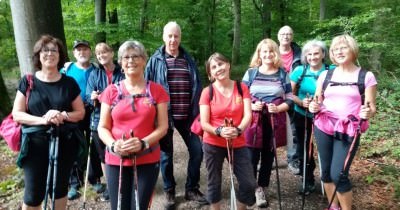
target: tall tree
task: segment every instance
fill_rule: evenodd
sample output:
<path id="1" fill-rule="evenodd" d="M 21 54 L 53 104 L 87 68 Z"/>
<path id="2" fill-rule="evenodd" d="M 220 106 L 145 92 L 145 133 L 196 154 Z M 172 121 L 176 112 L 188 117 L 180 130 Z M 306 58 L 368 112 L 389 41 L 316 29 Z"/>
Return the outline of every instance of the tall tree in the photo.
<path id="1" fill-rule="evenodd" d="M 33 72 L 34 68 L 32 64 L 32 53 L 33 45 L 42 34 L 49 34 L 61 39 L 65 46 L 65 38 L 62 13 L 61 4 L 61 0 L 32 0 L 28 1 L 22 0 L 10 0 L 11 11 L 12 15 L 14 30 L 15 41 L 20 68 L 21 76 L 29 72 Z"/>
<path id="2" fill-rule="evenodd" d="M 320 11 L 319 20 L 321 21 L 325 19 L 326 5 L 326 0 L 320 0 Z"/>
<path id="3" fill-rule="evenodd" d="M 206 54 L 209 55 L 211 55 L 215 50 L 215 32 L 216 22 L 215 18 L 216 4 L 216 0 L 209 0 L 208 14 L 207 25 L 207 38 L 208 36 L 207 43 L 207 50 Z"/>
<path id="4" fill-rule="evenodd" d="M 233 0 L 233 5 L 234 25 L 233 30 L 234 34 L 233 36 L 232 55 L 232 64 L 234 65 L 239 63 L 240 55 L 240 39 L 241 15 L 241 0 Z"/>
<path id="5" fill-rule="evenodd" d="M 95 25 L 98 27 L 94 36 L 95 43 L 104 42 L 106 42 L 106 32 L 103 30 L 102 30 L 97 31 L 98 29 L 104 28 L 101 26 L 104 26 L 106 22 L 106 0 L 95 0 Z"/>
<path id="6" fill-rule="evenodd" d="M 139 30 L 140 34 L 143 35 L 147 24 L 148 18 L 148 14 L 147 16 L 148 12 L 148 0 L 143 0 L 142 5 L 140 17 L 140 21 Z"/>
<path id="7" fill-rule="evenodd" d="M 259 4 L 257 0 L 253 0 L 253 3 L 257 11 L 259 12 L 261 19 L 262 34 L 264 38 L 269 37 L 271 37 L 271 10 L 272 4 L 271 0 L 261 0 Z"/>

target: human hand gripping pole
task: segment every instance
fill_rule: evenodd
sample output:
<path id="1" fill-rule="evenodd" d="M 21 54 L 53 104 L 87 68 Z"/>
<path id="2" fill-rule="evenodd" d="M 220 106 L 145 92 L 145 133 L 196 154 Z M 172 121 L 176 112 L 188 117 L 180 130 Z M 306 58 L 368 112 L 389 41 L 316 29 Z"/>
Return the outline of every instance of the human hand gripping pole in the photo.
<path id="1" fill-rule="evenodd" d="M 133 156 L 133 166 L 134 182 L 134 186 L 135 200 L 135 204 L 136 208 L 134 209 L 139 210 L 140 208 L 139 200 L 138 189 L 138 183 L 137 166 L 136 157 L 136 153 L 134 153 Z M 133 130 L 130 130 L 130 137 L 132 138 L 134 137 L 134 133 Z"/>
<path id="2" fill-rule="evenodd" d="M 230 176 L 231 187 L 230 194 L 231 201 L 230 202 L 230 209 L 233 210 L 237 210 L 237 205 L 235 191 L 234 187 L 233 170 L 233 156 L 234 152 L 233 150 L 232 139 L 230 138 L 226 138 L 227 152 L 228 157 L 228 161 Z M 231 117 L 230 119 L 226 118 L 224 120 L 224 127 L 234 127 L 233 124 L 233 120 Z"/>
<path id="3" fill-rule="evenodd" d="M 120 155 L 119 172 L 118 189 L 117 207 L 117 210 L 121 210 L 122 198 L 122 180 L 123 164 L 123 159 L 125 159 L 121 156 Z M 122 140 L 125 141 L 126 139 L 125 134 L 122 134 Z"/>
<path id="4" fill-rule="evenodd" d="M 94 121 L 95 109 L 97 105 L 97 101 L 96 98 L 93 102 L 94 109 L 92 111 L 91 115 L 90 135 L 90 139 L 88 147 L 88 154 L 87 161 L 85 178 L 84 185 L 84 192 L 82 208 L 84 210 L 86 210 L 86 195 L 88 183 L 88 179 L 90 163 L 91 159 L 90 160 L 91 146 L 93 142 L 93 137 Z"/>
<path id="5" fill-rule="evenodd" d="M 310 100 L 310 97 L 308 93 L 307 92 L 305 99 L 303 100 L 308 102 L 307 103 L 302 103 L 305 109 L 305 111 L 304 118 L 305 116 L 304 125 L 304 132 L 303 151 L 303 171 L 302 188 L 303 192 L 302 193 L 302 209 L 304 209 L 305 203 L 306 186 L 306 182 L 307 170 L 310 164 L 309 162 L 311 158 L 312 148 L 312 142 L 311 137 L 308 149 L 307 151 L 308 130 L 309 129 L 307 125 L 308 125 L 308 119 L 307 114 L 308 116 L 308 111 L 307 109 L 309 104 L 308 101 Z"/>
<path id="6" fill-rule="evenodd" d="M 279 209 L 282 210 L 281 201 L 281 196 L 280 185 L 278 164 L 277 155 L 277 150 L 274 126 L 274 113 L 270 112 L 270 121 L 272 130 L 273 146 L 274 153 L 275 159 L 275 163 L 276 167 L 275 168 L 276 172 L 277 186 L 278 195 Z"/>
<path id="7" fill-rule="evenodd" d="M 356 132 L 354 136 L 354 138 L 351 144 L 348 152 L 345 159 L 344 164 L 339 176 L 340 176 L 339 180 L 340 179 L 344 176 L 344 173 L 348 167 L 348 163 L 350 159 L 350 157 L 353 152 L 356 142 L 360 141 L 361 137 L 361 130 L 362 124 L 368 119 L 365 119 L 361 118 L 356 130 Z M 329 210 L 331 206 L 336 195 L 337 189 L 337 185 L 336 183 L 334 191 L 331 198 L 328 207 L 324 210 Z M 370 106 L 369 102 L 367 102 L 366 106 L 368 107 Z"/>

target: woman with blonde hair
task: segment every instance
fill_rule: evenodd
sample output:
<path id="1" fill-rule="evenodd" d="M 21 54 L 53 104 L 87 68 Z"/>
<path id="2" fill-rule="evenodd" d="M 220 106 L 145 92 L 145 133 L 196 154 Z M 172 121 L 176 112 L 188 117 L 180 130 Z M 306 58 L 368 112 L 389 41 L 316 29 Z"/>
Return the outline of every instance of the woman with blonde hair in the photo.
<path id="1" fill-rule="evenodd" d="M 277 146 L 281 146 L 285 145 L 286 139 L 286 112 L 292 104 L 292 92 L 289 77 L 281 66 L 281 60 L 278 45 L 272 39 L 263 39 L 257 46 L 250 63 L 250 67 L 246 72 L 242 80 L 249 88 L 252 99 L 251 107 L 253 114 L 252 125 L 254 124 L 257 128 L 251 131 L 248 129 L 246 132 L 246 146 L 250 149 L 253 172 L 258 181 L 258 186 L 255 192 L 257 207 L 266 207 L 269 205 L 266 197 L 267 188 L 269 185 L 272 167 L 274 159 L 274 155 L 276 156 L 273 139 L 278 143 Z M 260 161 L 260 168 L 257 173 L 257 166 Z M 270 123 L 273 118 L 273 125 Z"/>

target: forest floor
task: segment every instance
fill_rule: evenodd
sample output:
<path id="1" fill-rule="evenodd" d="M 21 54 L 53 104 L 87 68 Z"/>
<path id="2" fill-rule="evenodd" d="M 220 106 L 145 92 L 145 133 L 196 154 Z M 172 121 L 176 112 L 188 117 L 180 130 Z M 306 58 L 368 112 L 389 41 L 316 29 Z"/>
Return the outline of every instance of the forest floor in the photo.
<path id="1" fill-rule="evenodd" d="M 386 209 L 391 210 L 400 209 L 400 201 L 394 200 L 393 189 L 388 188 L 382 183 L 367 184 L 366 178 L 377 165 L 369 160 L 362 159 L 357 155 L 351 169 L 351 177 L 354 187 L 354 200 L 353 209 L 357 210 L 372 209 Z M 301 209 L 302 198 L 297 192 L 301 177 L 293 175 L 287 170 L 286 157 L 286 153 L 282 147 L 278 151 L 278 160 L 281 189 L 282 209 L 289 210 L 297 210 Z M 177 209 L 209 209 L 209 206 L 199 206 L 193 202 L 187 202 L 184 198 L 184 185 L 186 178 L 186 171 L 188 155 L 187 150 L 179 135 L 175 132 L 175 140 L 174 149 L 175 153 L 174 160 L 175 177 L 177 184 Z M 7 180 L 15 180 L 15 177 L 22 176 L 21 171 L 15 168 L 15 154 L 6 152 L 7 148 L 4 141 L 0 141 L 0 182 Z M 20 183 L 12 186 L 13 189 L 4 194 L 0 194 L 0 210 L 7 209 L 13 210 L 20 209 L 23 194 L 23 190 Z M 317 191 L 305 197 L 305 209 L 310 210 L 321 210 L 328 205 L 326 200 L 321 194 L 321 189 L 318 171 L 317 169 L 315 175 L 316 175 Z M 110 209 L 108 202 L 101 202 L 98 195 L 89 189 L 87 195 L 86 210 Z M 263 209 L 279 210 L 275 169 L 273 170 L 268 195 L 270 206 Z M 222 209 L 229 209 L 229 194 L 230 190 L 229 177 L 229 171 L 225 162 L 223 172 L 223 181 L 222 190 L 223 194 Z M 164 198 L 162 190 L 162 180 L 160 174 L 156 187 L 151 208 L 155 210 L 163 209 Z M 72 201 L 68 201 L 68 209 L 72 210 L 81 209 L 83 202 L 83 195 L 79 199 Z M 202 163 L 201 174 L 201 191 L 206 192 L 206 170 Z"/>

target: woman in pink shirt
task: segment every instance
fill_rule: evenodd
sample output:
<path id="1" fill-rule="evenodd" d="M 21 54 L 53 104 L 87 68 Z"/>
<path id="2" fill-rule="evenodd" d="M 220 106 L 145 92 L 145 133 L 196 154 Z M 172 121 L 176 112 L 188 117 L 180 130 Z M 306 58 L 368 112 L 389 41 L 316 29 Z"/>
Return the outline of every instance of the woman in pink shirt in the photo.
<path id="1" fill-rule="evenodd" d="M 107 180 L 112 210 L 118 209 L 116 208 L 122 193 L 121 205 L 122 209 L 137 209 L 135 204 L 137 199 L 141 209 L 148 209 L 160 169 L 159 165 L 160 155 L 160 149 L 158 141 L 166 134 L 168 126 L 167 105 L 169 98 L 161 85 L 148 81 L 144 79 L 144 69 L 147 59 L 147 55 L 143 45 L 137 41 L 127 41 L 120 46 L 118 53 L 118 60 L 125 74 L 126 79 L 122 80 L 117 84 L 111 84 L 102 92 L 99 98 L 101 105 L 100 119 L 98 127 L 98 133 L 101 139 L 107 147 L 105 156 Z M 120 170 L 122 162 L 122 179 L 120 179 Z"/>
<path id="2" fill-rule="evenodd" d="M 242 131 L 247 127 L 251 120 L 251 103 L 249 91 L 246 85 L 241 82 L 239 87 L 236 81 L 230 79 L 230 64 L 228 59 L 219 53 L 213 53 L 206 63 L 206 68 L 209 78 L 212 83 L 212 97 L 210 97 L 210 87 L 205 88 L 202 92 L 200 99 L 200 114 L 201 124 L 204 131 L 203 140 L 203 149 L 206 166 L 208 172 L 207 177 L 208 183 L 207 198 L 211 205 L 211 209 L 216 210 L 220 209 L 222 173 L 222 168 L 225 158 L 229 159 L 226 145 L 230 145 L 233 154 L 230 158 L 232 161 L 232 169 L 237 179 L 239 188 L 236 194 L 237 200 L 237 209 L 246 209 L 246 205 L 252 206 L 255 202 L 254 192 L 256 185 L 252 170 L 249 153 L 245 145 L 245 140 Z M 224 124 L 225 119 L 231 119 L 233 125 L 228 126 Z M 241 88 L 242 95 L 238 88 Z"/>
<path id="3" fill-rule="evenodd" d="M 360 118 L 367 120 L 376 113 L 376 90 L 377 82 L 372 72 L 366 72 L 364 82 L 365 87 L 363 97 L 361 94 L 358 81 L 363 70 L 355 64 L 358 56 L 359 49 L 355 39 L 348 35 L 341 35 L 334 38 L 329 51 L 331 61 L 337 66 L 333 71 L 330 81 L 325 81 L 326 87 L 323 86 L 328 71 L 323 72 L 318 79 L 317 84 L 314 101 L 310 103 L 309 110 L 313 113 L 317 113 L 315 118 L 314 127 L 314 132 L 321 160 L 322 175 L 321 178 L 324 182 L 324 186 L 329 203 L 332 203 L 329 210 L 348 210 L 352 208 L 352 187 L 348 177 L 350 166 L 359 145 L 359 136 L 354 141 L 354 146 L 350 153 L 349 159 L 346 158 L 352 144 L 351 138 L 350 141 L 341 139 L 336 135 L 338 124 L 348 120 L 350 116 L 358 122 Z M 337 192 L 332 202 L 332 197 L 335 192 L 335 187 Z M 342 170 L 346 163 L 346 167 L 342 174 Z M 361 131 L 367 130 L 362 126 Z"/>

